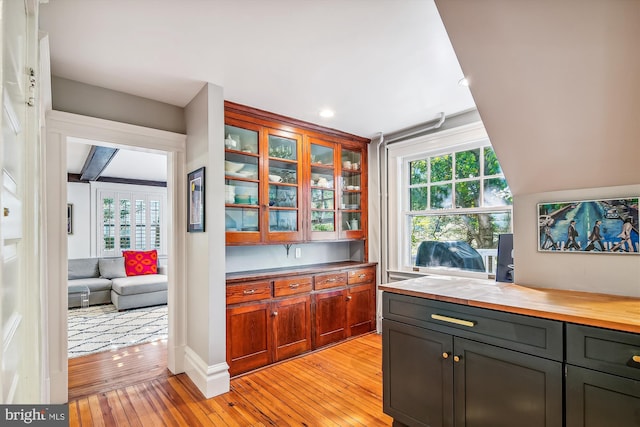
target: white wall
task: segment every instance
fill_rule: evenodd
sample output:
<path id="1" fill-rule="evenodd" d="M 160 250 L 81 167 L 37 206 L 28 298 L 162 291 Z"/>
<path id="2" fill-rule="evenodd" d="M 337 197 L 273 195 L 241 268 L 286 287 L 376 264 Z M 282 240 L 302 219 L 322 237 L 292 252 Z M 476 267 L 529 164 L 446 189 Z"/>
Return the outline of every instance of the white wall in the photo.
<path id="1" fill-rule="evenodd" d="M 188 233 L 186 241 L 187 286 L 187 347 L 185 365 L 186 372 L 202 393 L 208 398 L 229 390 L 229 376 L 226 361 L 226 293 L 225 270 L 225 224 L 220 218 L 224 218 L 224 104 L 222 88 L 211 84 L 207 84 L 185 108 L 187 128 L 186 170 L 190 172 L 205 166 L 205 231 L 198 233 Z"/>
<path id="2" fill-rule="evenodd" d="M 102 182 L 94 182 L 93 185 L 89 183 L 67 183 L 67 202 L 73 204 L 73 234 L 68 236 L 68 259 L 86 258 L 98 256 L 96 222 L 96 192 L 100 189 L 113 191 L 158 194 L 163 194 L 163 227 L 161 231 L 161 237 L 164 243 L 162 248 L 166 251 L 167 229 L 166 219 L 167 215 L 167 189 L 163 187 L 147 186 Z M 166 264 L 166 252 L 159 250 L 160 264 Z"/>
<path id="3" fill-rule="evenodd" d="M 640 185 L 549 192 L 514 196 L 514 250 L 515 280 L 517 284 L 537 287 L 565 289 L 640 297 L 640 255 L 584 253 L 546 253 L 537 251 L 539 234 L 537 214 L 537 204 L 543 202 L 572 201 L 630 197 L 638 197 L 640 193 Z"/>
<path id="4" fill-rule="evenodd" d="M 93 236 L 91 236 L 90 187 L 90 183 L 67 183 L 67 202 L 73 204 L 73 212 L 72 216 L 73 224 L 73 233 L 67 237 L 68 251 L 68 259 L 86 258 L 91 257 L 91 241 Z"/>

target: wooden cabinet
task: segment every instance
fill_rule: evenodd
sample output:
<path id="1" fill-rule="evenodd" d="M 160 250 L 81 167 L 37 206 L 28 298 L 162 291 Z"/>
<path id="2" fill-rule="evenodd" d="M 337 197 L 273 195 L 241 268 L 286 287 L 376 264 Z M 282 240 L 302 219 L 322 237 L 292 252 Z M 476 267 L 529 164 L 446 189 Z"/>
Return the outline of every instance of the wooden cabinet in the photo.
<path id="1" fill-rule="evenodd" d="M 345 274 L 321 275 L 316 278 L 316 289 L 323 289 L 314 294 L 315 315 L 314 346 L 319 347 L 353 336 L 359 335 L 375 329 L 375 267 L 366 267 L 368 268 L 351 270 Z"/>
<path id="2" fill-rule="evenodd" d="M 314 295 L 315 307 L 315 320 L 314 347 L 319 347 L 345 339 L 347 336 L 347 288 L 340 288 L 322 291 Z"/>
<path id="3" fill-rule="evenodd" d="M 562 427 L 563 423 L 562 392 L 562 323 L 452 304 L 385 292 L 383 296 L 383 404 L 385 412 L 395 418 L 394 425 L 423 426 L 532 426 Z"/>
<path id="4" fill-rule="evenodd" d="M 235 375 L 351 337 L 375 330 L 375 265 L 362 268 L 347 269 L 328 272 L 321 268 L 315 273 L 279 276 L 247 281 L 236 281 L 227 285 L 227 362 L 230 367 L 230 374 Z"/>
<path id="5" fill-rule="evenodd" d="M 296 297 L 292 297 L 276 300 L 272 303 L 273 311 L 274 361 L 282 360 L 305 352 L 310 350 L 312 345 L 311 338 L 311 295 L 307 295 Z"/>
<path id="6" fill-rule="evenodd" d="M 231 306 L 227 308 L 227 362 L 230 367 L 230 374 L 234 375 L 266 365 L 272 361 L 272 345 L 271 306 L 270 302 L 262 302 L 245 305 Z"/>
<path id="7" fill-rule="evenodd" d="M 367 139 L 232 103 L 225 102 L 225 217 L 226 241 L 228 245 L 288 243 L 344 239 L 367 239 Z"/>
<path id="8" fill-rule="evenodd" d="M 567 344 L 566 407 L 566 427 L 607 426 L 640 426 L 640 335 L 572 324 L 567 324 L 566 334 Z"/>

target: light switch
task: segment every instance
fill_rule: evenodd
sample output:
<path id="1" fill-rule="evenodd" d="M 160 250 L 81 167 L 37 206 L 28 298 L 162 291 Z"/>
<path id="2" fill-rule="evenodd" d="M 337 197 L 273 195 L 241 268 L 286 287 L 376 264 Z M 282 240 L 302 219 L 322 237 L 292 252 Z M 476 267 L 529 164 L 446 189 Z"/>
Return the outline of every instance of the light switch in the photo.
<path id="1" fill-rule="evenodd" d="M 301 248 L 296 248 L 295 251 L 295 258 L 300 258 L 301 256 Z"/>

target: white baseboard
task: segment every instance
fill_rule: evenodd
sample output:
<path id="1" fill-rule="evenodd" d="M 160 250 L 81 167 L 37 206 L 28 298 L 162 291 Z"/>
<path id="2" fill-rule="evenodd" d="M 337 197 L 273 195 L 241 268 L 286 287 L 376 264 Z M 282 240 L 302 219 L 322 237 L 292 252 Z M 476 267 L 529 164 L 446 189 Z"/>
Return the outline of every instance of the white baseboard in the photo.
<path id="1" fill-rule="evenodd" d="M 229 367 L 226 362 L 219 363 L 214 365 L 208 365 L 192 350 L 186 346 L 184 362 L 185 372 L 201 392 L 205 398 L 210 398 L 228 392 L 230 388 L 230 382 Z"/>

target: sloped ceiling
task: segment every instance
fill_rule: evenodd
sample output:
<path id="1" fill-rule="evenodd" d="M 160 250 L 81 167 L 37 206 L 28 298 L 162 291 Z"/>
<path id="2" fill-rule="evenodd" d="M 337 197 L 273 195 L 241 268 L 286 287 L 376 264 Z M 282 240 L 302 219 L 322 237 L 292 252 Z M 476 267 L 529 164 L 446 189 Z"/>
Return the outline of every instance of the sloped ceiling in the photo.
<path id="1" fill-rule="evenodd" d="M 464 73 L 468 77 L 474 99 L 514 195 L 561 190 L 640 184 L 640 0 L 481 0 L 436 0 L 436 4 Z"/>

